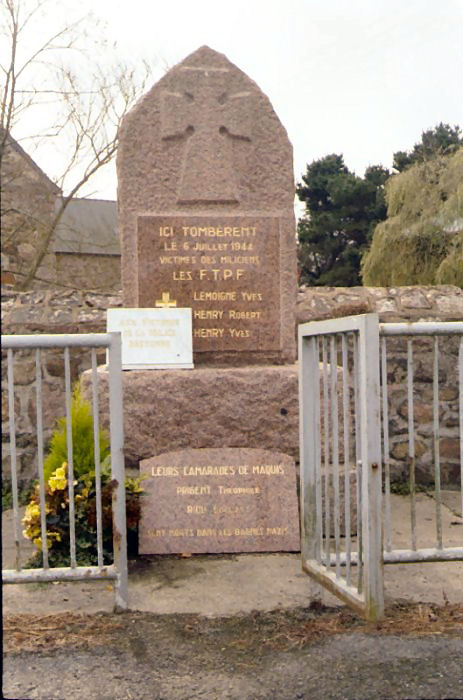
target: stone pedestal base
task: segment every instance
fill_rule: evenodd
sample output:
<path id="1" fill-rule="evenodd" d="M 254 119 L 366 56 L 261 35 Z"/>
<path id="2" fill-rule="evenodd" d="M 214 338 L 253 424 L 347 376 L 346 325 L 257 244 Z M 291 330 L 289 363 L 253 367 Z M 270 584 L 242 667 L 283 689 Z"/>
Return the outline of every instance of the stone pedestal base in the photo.
<path id="1" fill-rule="evenodd" d="M 296 365 L 234 368 L 202 368 L 191 370 L 135 370 L 123 372 L 124 429 L 126 467 L 136 467 L 140 461 L 166 452 L 188 448 L 219 448 L 234 447 L 276 450 L 298 459 L 298 371 Z M 102 425 L 108 427 L 108 372 L 104 366 L 98 369 Z M 91 371 L 82 374 L 84 395 L 91 399 Z"/>

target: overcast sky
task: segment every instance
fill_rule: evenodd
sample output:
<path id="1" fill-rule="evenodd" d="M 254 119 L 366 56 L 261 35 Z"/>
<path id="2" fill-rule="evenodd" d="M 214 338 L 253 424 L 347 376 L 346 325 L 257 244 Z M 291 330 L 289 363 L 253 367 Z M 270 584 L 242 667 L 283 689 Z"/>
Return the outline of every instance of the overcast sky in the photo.
<path id="1" fill-rule="evenodd" d="M 342 153 L 348 167 L 361 176 L 368 165 L 380 163 L 391 168 L 393 151 L 410 149 L 424 130 L 441 122 L 463 125 L 463 0 L 79 0 L 74 11 L 91 11 L 107 23 L 107 40 L 116 41 L 121 57 L 136 62 L 145 58 L 156 65 L 155 81 L 161 77 L 167 66 L 173 66 L 204 44 L 224 54 L 260 86 L 268 97 L 287 131 L 294 148 L 295 177 L 299 180 L 309 162 L 331 153 Z M 116 198 L 115 172 L 111 168 L 81 194 L 110 198 Z M 40 164 L 46 171 L 53 167 L 53 160 L 40 153 Z"/>

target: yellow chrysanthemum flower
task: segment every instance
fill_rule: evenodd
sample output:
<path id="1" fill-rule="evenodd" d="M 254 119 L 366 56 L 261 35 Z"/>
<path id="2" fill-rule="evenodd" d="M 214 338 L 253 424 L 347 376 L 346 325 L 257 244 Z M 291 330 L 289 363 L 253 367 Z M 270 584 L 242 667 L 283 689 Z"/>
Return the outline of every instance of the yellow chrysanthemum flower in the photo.
<path id="1" fill-rule="evenodd" d="M 26 507 L 25 513 L 23 517 L 22 522 L 24 525 L 28 525 L 34 520 L 40 517 L 40 506 L 35 503 L 29 503 Z"/>
<path id="2" fill-rule="evenodd" d="M 66 471 L 67 463 L 63 462 L 62 466 L 56 469 L 51 476 L 48 481 L 49 486 L 51 491 L 54 492 L 57 490 L 63 490 L 67 487 Z"/>

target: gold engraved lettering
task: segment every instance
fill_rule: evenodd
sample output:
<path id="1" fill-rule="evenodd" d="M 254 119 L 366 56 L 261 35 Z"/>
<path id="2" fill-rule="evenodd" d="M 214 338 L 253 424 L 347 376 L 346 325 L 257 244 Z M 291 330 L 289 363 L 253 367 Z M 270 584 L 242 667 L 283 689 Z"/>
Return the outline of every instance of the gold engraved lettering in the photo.
<path id="1" fill-rule="evenodd" d="M 212 510 L 212 514 L 223 514 L 225 513 L 231 515 L 243 514 L 243 508 L 239 506 L 234 506 L 220 505 L 214 504 Z"/>
<path id="2" fill-rule="evenodd" d="M 281 475 L 285 473 L 283 466 L 280 464 L 276 465 L 257 465 L 253 466 L 252 471 L 253 474 L 276 475 Z"/>
<path id="3" fill-rule="evenodd" d="M 210 269 L 199 269 L 199 279 L 209 281 L 215 281 L 238 280 L 243 278 L 245 274 L 245 270 L 239 268 L 235 270 L 224 268 L 223 270 L 218 268 L 214 268 Z M 177 278 L 180 279 L 191 279 L 191 277 L 185 278 Z"/>
<path id="4" fill-rule="evenodd" d="M 260 319 L 262 312 L 260 311 L 247 311 L 229 310 L 228 314 L 230 319 L 251 320 L 256 319 Z"/>
<path id="5" fill-rule="evenodd" d="M 164 240 L 163 245 L 164 250 L 169 251 L 176 251 L 177 249 L 177 243 L 174 241 L 165 241 Z"/>
<path id="6" fill-rule="evenodd" d="M 187 496 L 204 495 L 211 495 L 211 487 L 208 485 L 201 486 L 177 486 L 176 493 L 177 491 L 177 495 Z"/>
<path id="7" fill-rule="evenodd" d="M 172 276 L 173 280 L 178 281 L 192 280 L 192 272 L 188 270 L 176 270 L 178 271 L 173 271 Z"/>
<path id="8" fill-rule="evenodd" d="M 269 535 L 277 535 L 282 536 L 288 534 L 288 527 L 267 527 L 266 530 L 266 534 Z"/>
<path id="9" fill-rule="evenodd" d="M 208 510 L 207 506 L 199 505 L 193 505 L 189 504 L 186 508 L 186 512 L 189 514 L 204 514 L 208 512 Z"/>
<path id="10" fill-rule="evenodd" d="M 212 227 L 182 226 L 182 229 L 184 237 L 201 238 L 201 237 L 230 238 L 252 238 L 256 236 L 256 227 L 252 226 L 248 227 Z"/>
<path id="11" fill-rule="evenodd" d="M 188 256 L 180 256 L 176 255 L 170 256 L 163 256 L 161 255 L 159 259 L 161 265 L 168 264 L 187 265 L 192 263 L 193 259 Z"/>
<path id="12" fill-rule="evenodd" d="M 236 468 L 233 466 L 209 466 L 185 466 L 183 469 L 183 474 L 186 476 L 234 476 L 236 472 Z"/>
<path id="13" fill-rule="evenodd" d="M 177 466 L 159 466 L 155 467 L 152 467 L 152 477 L 174 477 L 179 476 L 179 472 Z"/>
<path id="14" fill-rule="evenodd" d="M 169 529 L 168 534 L 173 537 L 193 537 L 195 533 L 193 529 L 187 528 L 182 529 L 178 528 L 174 529 Z"/>
<path id="15" fill-rule="evenodd" d="M 233 536 L 233 530 L 231 529 L 225 528 L 223 529 L 219 529 L 218 531 L 218 535 L 220 536 L 224 536 L 228 537 L 229 536 Z"/>
<path id="16" fill-rule="evenodd" d="M 250 528 L 235 528 L 233 532 L 235 536 L 247 537 L 252 536 L 264 536 L 264 527 Z"/>
<path id="17" fill-rule="evenodd" d="M 214 537 L 218 534 L 217 533 L 216 529 L 212 528 L 207 528 L 203 529 L 197 529 L 196 532 L 196 536 L 201 537 Z"/>
<path id="18" fill-rule="evenodd" d="M 194 337 L 201 337 L 205 338 L 212 337 L 223 337 L 224 328 L 212 328 L 210 329 L 206 328 L 198 328 L 193 331 Z"/>
<path id="19" fill-rule="evenodd" d="M 245 338 L 250 337 L 251 333 L 250 330 L 246 330 L 233 328 L 229 328 L 228 331 L 231 337 L 236 338 Z"/>
<path id="20" fill-rule="evenodd" d="M 262 301 L 263 298 L 261 293 L 248 292 L 241 292 L 242 298 L 242 300 L 247 301 Z"/>
<path id="21" fill-rule="evenodd" d="M 218 488 L 220 495 L 252 495 L 260 493 L 260 486 L 246 487 L 226 487 L 219 485 Z"/>
<path id="22" fill-rule="evenodd" d="M 223 310 L 219 310 L 201 309 L 199 310 L 194 310 L 193 313 L 194 318 L 199 319 L 204 319 L 202 320 L 210 319 L 215 320 L 222 319 L 223 315 Z"/>
<path id="23" fill-rule="evenodd" d="M 193 298 L 196 301 L 236 301 L 237 293 L 233 291 L 229 292 L 223 291 L 208 292 L 202 291 L 195 291 Z"/>
<path id="24" fill-rule="evenodd" d="M 147 530 L 147 534 L 152 537 L 165 537 L 166 533 L 166 530 L 162 528 L 158 529 L 149 529 Z"/>
<path id="25" fill-rule="evenodd" d="M 232 241 L 230 245 L 231 245 L 231 249 L 234 251 L 252 251 L 253 249 L 253 243 L 244 241 Z"/>
<path id="26" fill-rule="evenodd" d="M 205 243 L 195 242 L 194 244 L 193 251 L 198 252 L 214 252 L 219 251 L 224 252 L 228 250 L 229 243 L 225 242 L 226 243 L 218 242 L 211 243 L 209 242 Z M 184 247 L 189 244 L 184 242 Z"/>
<path id="27" fill-rule="evenodd" d="M 221 256 L 220 260 L 221 264 L 245 264 L 260 266 L 260 260 L 259 256 Z"/>

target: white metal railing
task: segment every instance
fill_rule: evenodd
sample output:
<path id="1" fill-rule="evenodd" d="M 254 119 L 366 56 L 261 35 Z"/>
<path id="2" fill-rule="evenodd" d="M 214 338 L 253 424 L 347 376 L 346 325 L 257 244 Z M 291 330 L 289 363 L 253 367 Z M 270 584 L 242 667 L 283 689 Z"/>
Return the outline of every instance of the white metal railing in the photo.
<path id="1" fill-rule="evenodd" d="M 457 340 L 458 348 L 454 348 L 455 371 L 454 379 L 458 388 L 458 399 L 460 458 L 460 502 L 463 516 L 463 322 L 419 322 L 415 323 L 390 323 L 380 324 L 381 350 L 382 427 L 383 441 L 384 487 L 385 508 L 384 513 L 384 563 L 396 563 L 434 561 L 446 561 L 463 558 L 463 546 L 446 546 L 442 528 L 441 467 L 440 442 L 441 436 L 440 399 L 440 382 L 439 377 L 441 348 L 444 343 L 448 345 L 452 336 Z M 410 532 L 410 546 L 407 550 L 394 547 L 392 535 L 391 500 L 391 452 L 389 422 L 390 418 L 388 395 L 388 370 L 387 339 L 402 337 L 406 343 L 406 376 L 405 380 L 407 412 L 407 463 L 409 480 Z M 415 401 L 418 391 L 414 380 L 415 372 L 415 359 L 414 342 L 416 338 L 429 339 L 428 344 L 424 350 L 432 358 L 427 379 L 432 386 L 432 398 L 429 402 L 432 407 L 432 425 L 430 439 L 432 446 L 433 478 L 434 486 L 426 490 L 432 493 L 435 503 L 435 545 L 419 546 L 417 535 L 417 491 L 416 472 L 417 460 L 415 440 L 419 423 L 415 417 Z M 395 348 L 394 355 L 401 349 Z M 405 346 L 402 351 L 405 356 Z"/>
<path id="2" fill-rule="evenodd" d="M 128 603 L 126 517 L 123 442 L 121 344 L 121 333 L 102 334 L 22 335 L 2 336 L 2 349 L 7 351 L 7 372 L 11 466 L 11 479 L 16 559 L 15 569 L 2 570 L 2 583 L 24 583 L 42 581 L 68 581 L 75 580 L 108 579 L 115 581 L 115 608 L 126 610 Z M 68 481 L 70 540 L 70 567 L 49 567 L 45 500 L 43 404 L 42 399 L 42 353 L 51 348 L 63 348 L 67 435 Z M 90 348 L 92 372 L 92 402 L 94 426 L 97 545 L 97 565 L 87 567 L 77 566 L 76 557 L 74 483 L 71 393 L 70 348 Z M 14 373 L 14 351 L 25 349 L 35 350 L 36 377 L 37 455 L 40 498 L 42 557 L 43 569 L 24 569 L 21 564 L 21 535 L 18 490 Z M 112 498 L 113 528 L 113 565 L 105 565 L 103 558 L 103 530 L 99 428 L 98 379 L 96 348 L 108 348 L 111 470 L 112 478 L 116 482 Z"/>
<path id="3" fill-rule="evenodd" d="M 455 357 L 456 383 L 459 387 L 460 485 L 463 477 L 463 323 L 422 323 L 380 324 L 376 314 L 302 324 L 299 329 L 301 485 L 301 520 L 303 568 L 334 593 L 373 619 L 383 615 L 383 563 L 442 561 L 463 558 L 463 547 L 449 545 L 444 541 L 442 523 L 439 392 L 439 335 L 448 340 L 455 335 L 460 349 Z M 431 338 L 433 356 L 431 377 L 426 377 L 426 386 L 432 385 L 432 436 L 436 542 L 417 542 L 417 464 L 415 434 L 417 426 L 414 407 L 418 389 L 414 379 L 414 338 L 418 336 Z M 387 337 L 407 336 L 403 353 L 406 370 L 400 386 L 408 409 L 401 432 L 406 433 L 407 453 L 405 461 L 409 482 L 410 549 L 399 549 L 392 540 L 393 518 L 391 506 L 391 465 L 396 468 L 391 457 L 391 441 L 397 438 L 390 430 L 391 417 L 389 407 Z M 420 350 L 428 363 L 428 347 Z M 423 375 L 422 360 L 416 366 Z M 397 361 L 395 348 L 392 361 Z"/>

